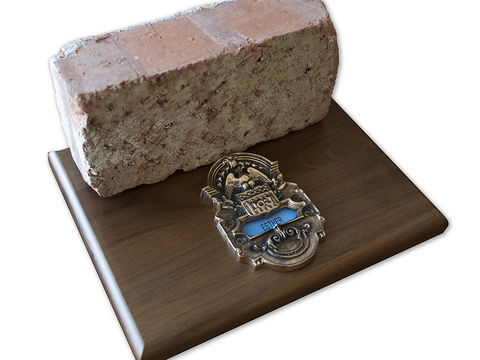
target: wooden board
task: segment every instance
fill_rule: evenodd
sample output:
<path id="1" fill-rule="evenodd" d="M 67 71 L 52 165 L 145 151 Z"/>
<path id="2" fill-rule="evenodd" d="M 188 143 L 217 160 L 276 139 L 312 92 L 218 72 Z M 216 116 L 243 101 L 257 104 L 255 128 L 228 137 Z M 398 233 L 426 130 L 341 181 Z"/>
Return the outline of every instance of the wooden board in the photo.
<path id="1" fill-rule="evenodd" d="M 161 183 L 141 186 L 109 198 L 101 198 L 84 183 L 67 149 L 49 154 L 49 162 L 136 358 L 141 359 L 158 359 L 167 358 L 341 279 L 443 232 L 448 224 L 446 219 L 334 101 L 326 118 L 317 124 L 279 139 L 257 145 L 248 150 L 279 162 L 285 180 L 296 183 L 304 190 L 326 219 L 326 241 L 320 245 L 315 260 L 305 268 L 289 273 L 276 272 L 266 269 L 254 270 L 247 264 L 238 262 L 214 226 L 213 219 L 215 211 L 200 199 L 200 192 L 206 181 L 209 165 L 188 173 L 178 172 Z"/>

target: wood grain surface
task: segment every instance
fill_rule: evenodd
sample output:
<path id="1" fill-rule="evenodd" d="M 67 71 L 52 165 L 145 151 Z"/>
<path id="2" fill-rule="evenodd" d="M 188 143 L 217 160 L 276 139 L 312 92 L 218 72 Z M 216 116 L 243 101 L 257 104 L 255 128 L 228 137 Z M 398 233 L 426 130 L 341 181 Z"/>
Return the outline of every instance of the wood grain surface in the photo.
<path id="1" fill-rule="evenodd" d="M 209 167 L 203 167 L 188 173 L 178 172 L 161 183 L 141 186 L 109 198 L 101 198 L 84 183 L 67 149 L 49 154 L 50 164 L 134 353 L 136 359 L 160 359 L 167 358 L 308 294 L 443 232 L 448 224 L 445 218 L 336 103 L 332 102 L 329 114 L 319 123 L 276 140 L 257 145 L 247 150 L 278 161 L 285 180 L 297 183 L 307 194 L 326 219 L 326 241 L 320 245 L 315 260 L 308 267 L 289 273 L 274 272 L 267 269 L 253 270 L 248 264 L 238 263 L 214 226 L 213 219 L 215 211 L 200 199 L 200 191 L 205 185 Z"/>

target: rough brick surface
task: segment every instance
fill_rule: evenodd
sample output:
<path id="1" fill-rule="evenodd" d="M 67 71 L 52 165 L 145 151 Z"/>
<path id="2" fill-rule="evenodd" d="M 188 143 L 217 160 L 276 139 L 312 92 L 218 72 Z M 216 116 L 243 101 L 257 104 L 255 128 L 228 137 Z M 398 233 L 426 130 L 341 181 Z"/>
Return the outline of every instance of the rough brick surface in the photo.
<path id="1" fill-rule="evenodd" d="M 338 68 L 338 49 L 334 27 L 322 2 L 317 0 L 237 0 L 197 9 L 166 19 L 69 43 L 50 62 L 63 124 L 72 155 L 85 181 L 102 196 L 109 196 L 138 185 L 161 181 L 178 169 L 187 171 L 212 162 L 224 154 L 244 150 L 256 143 L 280 137 L 291 131 L 301 129 L 322 119 L 328 111 Z"/>

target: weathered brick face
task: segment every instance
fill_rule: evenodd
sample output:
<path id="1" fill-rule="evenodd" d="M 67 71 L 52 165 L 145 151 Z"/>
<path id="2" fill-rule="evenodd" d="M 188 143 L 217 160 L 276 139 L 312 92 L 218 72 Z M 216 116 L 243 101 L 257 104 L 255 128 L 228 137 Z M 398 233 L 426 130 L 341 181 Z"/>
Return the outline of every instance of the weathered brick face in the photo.
<path id="1" fill-rule="evenodd" d="M 214 161 L 222 155 L 235 151 L 242 151 L 259 142 L 276 138 L 319 121 L 328 112 L 338 67 L 338 50 L 335 31 L 322 1 L 302 0 L 263 1 L 237 0 L 182 14 L 172 18 L 67 44 L 51 62 L 59 107 L 68 142 L 74 158 L 86 182 L 102 196 L 109 196 L 139 185 L 161 181 L 178 169 L 191 170 Z"/>

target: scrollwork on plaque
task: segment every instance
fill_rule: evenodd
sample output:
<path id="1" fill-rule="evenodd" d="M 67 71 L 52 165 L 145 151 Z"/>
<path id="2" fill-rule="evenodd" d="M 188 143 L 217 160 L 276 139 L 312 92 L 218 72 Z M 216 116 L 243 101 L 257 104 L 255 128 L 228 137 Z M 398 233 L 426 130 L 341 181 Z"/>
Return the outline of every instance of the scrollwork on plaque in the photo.
<path id="1" fill-rule="evenodd" d="M 303 191 L 294 183 L 285 182 L 279 169 L 277 160 L 273 162 L 259 155 L 248 153 L 236 153 L 218 160 L 211 168 L 207 180 L 207 186 L 202 189 L 201 197 L 213 207 L 217 212 L 214 220 L 220 232 L 240 261 L 248 262 L 255 268 L 265 267 L 281 271 L 295 270 L 308 264 L 313 258 L 320 242 L 324 241 L 324 219 Z"/>

